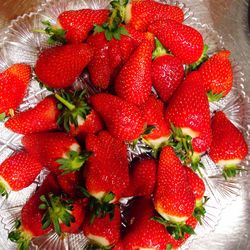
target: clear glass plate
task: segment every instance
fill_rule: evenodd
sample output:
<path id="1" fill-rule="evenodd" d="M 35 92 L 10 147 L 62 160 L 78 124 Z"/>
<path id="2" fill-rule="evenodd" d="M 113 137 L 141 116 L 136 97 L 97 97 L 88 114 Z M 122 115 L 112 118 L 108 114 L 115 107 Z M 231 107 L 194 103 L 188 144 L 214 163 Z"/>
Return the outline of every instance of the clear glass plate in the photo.
<path id="1" fill-rule="evenodd" d="M 0 54 L 0 70 L 2 71 L 11 64 L 23 62 L 34 66 L 38 54 L 43 48 L 48 47 L 46 40 L 46 36 L 31 31 L 35 29 L 42 28 L 41 21 L 46 19 L 55 24 L 58 15 L 65 10 L 85 8 L 91 8 L 95 9 L 108 7 L 109 1 L 95 0 L 91 1 L 85 0 L 75 0 L 71 1 L 63 0 L 46 0 L 39 8 L 37 12 L 23 15 L 12 22 L 5 33 L 2 46 L 4 48 Z M 207 213 L 202 226 L 197 226 L 196 231 L 196 235 L 191 237 L 181 249 L 189 249 L 190 244 L 193 240 L 201 238 L 214 230 L 219 221 L 224 208 L 235 199 L 236 199 L 240 192 L 241 186 L 236 179 L 226 182 L 221 175 L 221 170 L 217 167 L 214 164 L 205 154 L 202 158 L 205 168 L 203 174 L 206 185 L 206 194 L 210 199 L 206 206 Z M 249 112 L 248 105 L 250 101 L 244 90 L 244 76 L 238 64 L 232 59 L 233 63 L 234 77 L 234 85 L 233 89 L 228 96 L 219 102 L 210 105 L 211 113 L 219 109 L 224 111 L 234 123 L 238 127 L 244 132 L 247 141 L 249 141 Z M 29 187 L 19 192 L 10 192 L 8 200 L 0 198 L 0 244 L 5 246 L 4 250 L 16 249 L 16 245 L 7 240 L 7 235 L 14 223 L 15 219 L 19 217 L 22 206 L 42 181 L 47 173 L 44 170 L 38 177 L 34 183 Z M 223 40 L 216 31 L 201 22 L 194 16 L 191 10 L 182 3 L 171 0 L 160 1 L 163 2 L 180 6 L 183 10 L 185 14 L 185 22 L 200 31 L 204 37 L 205 43 L 209 45 L 209 54 L 212 54 L 224 47 Z M 69 235 L 63 239 L 59 239 L 54 233 L 34 240 L 30 249 L 72 249 L 77 250 L 83 248 L 87 241 L 83 234 L 73 235 Z M 22 147 L 20 140 L 22 136 L 14 133 L 5 128 L 3 123 L 0 123 L 0 163 L 16 150 Z M 50 93 L 44 89 L 40 89 L 39 85 L 33 76 L 30 87 L 22 105 L 20 107 L 20 112 L 33 106 Z M 149 150 L 143 144 L 139 144 L 135 150 L 130 149 L 130 160 L 137 155 L 147 152 Z M 76 84 L 90 88 L 84 75 L 77 80 Z M 249 163 L 249 155 L 242 163 L 242 167 L 248 167 Z M 240 176 L 237 178 L 244 178 L 244 176 Z M 123 200 L 124 204 L 128 200 Z"/>

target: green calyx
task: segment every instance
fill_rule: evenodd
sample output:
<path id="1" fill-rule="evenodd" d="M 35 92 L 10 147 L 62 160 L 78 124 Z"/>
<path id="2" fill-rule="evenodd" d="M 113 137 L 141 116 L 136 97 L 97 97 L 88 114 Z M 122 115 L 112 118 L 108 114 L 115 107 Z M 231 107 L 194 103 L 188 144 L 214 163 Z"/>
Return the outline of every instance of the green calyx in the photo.
<path id="1" fill-rule="evenodd" d="M 164 217 L 159 216 L 155 216 L 151 219 L 163 225 L 172 236 L 175 240 L 176 240 L 184 239 L 185 234 L 195 234 L 194 229 L 190 226 L 184 223 L 174 223 L 163 218 Z"/>
<path id="2" fill-rule="evenodd" d="M 79 187 L 80 190 L 86 198 L 90 199 L 89 200 L 87 208 L 89 211 L 91 215 L 90 220 L 90 224 L 92 224 L 94 222 L 95 218 L 103 218 L 107 215 L 109 215 L 111 221 L 113 219 L 114 215 L 115 204 L 114 204 L 111 202 L 115 199 L 115 195 L 113 192 L 109 192 L 104 195 L 100 200 L 92 196 L 85 188 L 81 187 Z"/>
<path id="3" fill-rule="evenodd" d="M 51 193 L 50 192 L 47 196 L 43 195 L 39 199 L 43 202 L 39 205 L 39 209 L 44 210 L 45 210 L 44 214 L 42 218 L 42 229 L 46 229 L 51 225 L 53 224 L 54 229 L 56 233 L 60 236 L 62 233 L 60 224 L 62 223 L 67 226 L 69 227 L 71 223 L 75 222 L 75 218 L 74 217 L 71 213 L 73 211 L 73 207 L 72 203 L 74 203 L 70 200 L 65 200 Z"/>
<path id="4" fill-rule="evenodd" d="M 218 101 L 222 98 L 224 97 L 224 92 L 218 93 L 213 93 L 213 91 L 211 90 L 207 92 L 207 95 L 209 102 L 214 102 Z"/>
<path id="5" fill-rule="evenodd" d="M 203 63 L 209 59 L 209 57 L 207 53 L 209 48 L 208 45 L 205 44 L 204 47 L 203 52 L 201 56 L 195 63 L 188 65 L 186 65 L 185 71 L 186 75 L 190 72 L 195 70 L 199 68 L 201 65 Z"/>
<path id="6" fill-rule="evenodd" d="M 20 220 L 16 220 L 13 230 L 9 233 L 8 238 L 9 240 L 17 244 L 18 245 L 17 248 L 19 250 L 28 250 L 29 248 L 30 242 L 32 238 L 33 237 L 29 234 L 24 232 L 21 227 L 21 223 Z"/>
<path id="7" fill-rule="evenodd" d="M 101 25 L 95 25 L 94 31 L 94 35 L 96 33 L 104 32 L 105 36 L 108 41 L 112 40 L 112 38 L 119 40 L 121 39 L 121 35 L 127 35 L 129 34 L 126 28 L 120 25 L 120 24 L 124 22 L 125 11 L 125 7 L 128 1 L 123 1 L 123 3 L 122 3 L 118 0 L 112 0 L 110 4 L 112 8 L 111 9 L 109 17 L 106 23 L 104 23 Z"/>
<path id="8" fill-rule="evenodd" d="M 32 31 L 34 32 L 46 34 L 49 36 L 47 43 L 52 45 L 56 44 L 58 42 L 64 44 L 67 42 L 65 36 L 67 31 L 63 29 L 56 26 L 51 25 L 51 23 L 50 22 L 46 20 L 47 21 L 42 21 L 42 24 L 46 26 L 46 28 L 44 29 L 36 29 Z"/>
<path id="9" fill-rule="evenodd" d="M 86 93 L 85 89 L 80 91 L 75 91 L 71 93 L 71 92 L 62 91 L 60 95 L 57 93 L 55 94 L 55 98 L 59 101 L 58 106 L 59 111 L 60 109 L 60 114 L 57 123 L 59 127 L 64 128 L 67 132 L 70 130 L 70 126 L 74 126 L 76 128 L 79 126 L 78 121 L 79 117 L 85 120 L 88 114 L 90 114 L 91 110 L 89 106 L 86 101 Z"/>
<path id="10" fill-rule="evenodd" d="M 62 158 L 55 161 L 60 164 L 59 170 L 63 170 L 63 174 L 67 174 L 71 172 L 78 171 L 79 171 L 88 158 L 93 154 L 90 152 L 85 151 L 80 153 L 72 150 L 67 153 L 66 158 Z"/>
<path id="11" fill-rule="evenodd" d="M 229 178 L 230 178 L 234 177 L 242 171 L 244 171 L 244 169 L 241 169 L 243 168 L 237 165 L 231 164 L 233 165 L 229 164 L 231 165 L 225 165 L 223 169 L 222 174 L 226 180 Z"/>
<path id="12" fill-rule="evenodd" d="M 153 60 L 157 58 L 158 57 L 165 55 L 171 55 L 169 51 L 165 48 L 157 38 L 155 38 L 155 50 L 153 51 L 152 58 Z"/>
<path id="13" fill-rule="evenodd" d="M 3 122 L 4 121 L 6 117 L 6 113 L 4 112 L 0 114 L 0 122 Z"/>
<path id="14" fill-rule="evenodd" d="M 209 199 L 209 197 L 205 196 L 204 196 L 202 200 L 198 202 L 196 202 L 196 206 L 194 210 L 193 215 L 198 221 L 202 226 L 202 222 L 201 219 L 205 216 L 206 212 L 206 210 L 204 206 L 207 202 Z"/>
<path id="15" fill-rule="evenodd" d="M 5 196 L 7 199 L 8 195 L 8 192 L 7 192 L 5 184 L 0 180 L 0 194 L 1 196 Z"/>

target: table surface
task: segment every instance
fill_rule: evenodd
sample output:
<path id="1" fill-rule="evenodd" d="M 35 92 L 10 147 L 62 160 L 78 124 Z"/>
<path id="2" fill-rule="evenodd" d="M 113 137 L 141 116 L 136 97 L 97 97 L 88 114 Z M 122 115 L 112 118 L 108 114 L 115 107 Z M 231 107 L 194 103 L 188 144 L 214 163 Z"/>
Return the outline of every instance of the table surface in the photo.
<path id="1" fill-rule="evenodd" d="M 250 35 L 248 25 L 248 19 L 247 15 L 248 9 L 248 0 L 182 0 L 194 12 L 196 17 L 208 20 L 207 24 L 214 28 L 222 36 L 225 43 L 225 48 L 231 50 L 232 54 L 241 66 L 245 75 L 246 82 L 245 83 L 246 93 L 250 95 Z M 209 249 L 218 250 L 250 250 L 250 216 L 246 216 L 250 214 L 250 177 L 247 176 L 241 180 L 243 187 L 240 196 L 227 207 L 223 212 L 221 220 L 215 231 L 211 233 L 202 239 L 193 243 L 190 249 L 197 250 L 205 250 Z M 0 42 L 4 35 L 4 31 L 12 20 L 24 13 L 35 10 L 42 0 L 0 0 Z M 4 250 L 4 246 L 0 243 L 0 250 Z"/>

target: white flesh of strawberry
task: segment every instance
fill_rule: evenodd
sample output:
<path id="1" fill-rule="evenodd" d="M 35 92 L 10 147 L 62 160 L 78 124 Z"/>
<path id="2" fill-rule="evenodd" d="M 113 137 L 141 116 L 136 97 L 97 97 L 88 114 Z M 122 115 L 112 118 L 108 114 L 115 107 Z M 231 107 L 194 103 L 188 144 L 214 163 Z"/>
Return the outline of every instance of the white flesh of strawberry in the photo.
<path id="1" fill-rule="evenodd" d="M 0 183 L 2 183 L 6 190 L 12 190 L 12 189 L 2 176 L 0 176 Z"/>
<path id="2" fill-rule="evenodd" d="M 182 217 L 170 215 L 165 213 L 158 205 L 156 208 L 156 209 L 159 214 L 164 218 L 169 221 L 177 223 L 185 222 L 188 218 L 187 216 Z"/>
<path id="3" fill-rule="evenodd" d="M 167 142 L 169 138 L 169 136 L 167 137 L 168 136 L 163 136 L 157 139 L 149 139 L 145 140 L 146 142 L 147 143 L 152 146 L 152 147 L 157 149 L 158 148 L 165 142 Z"/>
<path id="4" fill-rule="evenodd" d="M 80 152 L 80 148 L 79 144 L 75 143 L 73 143 L 70 147 L 68 152 L 67 153 L 70 151 L 73 151 Z M 65 152 L 62 157 L 63 158 L 68 158 L 67 154 Z"/>
<path id="5" fill-rule="evenodd" d="M 86 236 L 92 241 L 100 246 L 102 246 L 106 247 L 110 246 L 110 242 L 105 238 L 103 237 L 90 234 Z"/>
<path id="6" fill-rule="evenodd" d="M 188 135 L 192 137 L 193 138 L 197 137 L 198 135 L 199 137 L 199 133 L 189 128 L 185 127 L 184 127 L 180 129 L 183 131 L 181 132 L 185 135 Z"/>
<path id="7" fill-rule="evenodd" d="M 216 163 L 218 165 L 223 166 L 227 166 L 234 165 L 234 166 L 239 164 L 241 161 L 240 159 L 232 159 L 230 160 L 221 160 Z"/>
<path id="8" fill-rule="evenodd" d="M 102 191 L 97 193 L 89 192 L 93 197 L 94 197 L 99 200 L 100 200 L 104 197 L 105 193 L 105 192 Z"/>
<path id="9" fill-rule="evenodd" d="M 131 19 L 131 17 L 132 13 L 131 15 L 132 8 L 132 4 L 130 3 L 128 3 L 125 9 L 125 23 L 128 23 Z"/>

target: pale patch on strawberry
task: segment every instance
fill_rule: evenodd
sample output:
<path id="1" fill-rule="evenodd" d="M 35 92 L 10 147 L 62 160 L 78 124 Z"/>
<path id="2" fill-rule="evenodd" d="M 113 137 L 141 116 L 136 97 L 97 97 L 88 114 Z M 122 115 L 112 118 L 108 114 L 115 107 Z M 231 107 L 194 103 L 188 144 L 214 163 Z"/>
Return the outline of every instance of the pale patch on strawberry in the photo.
<path id="1" fill-rule="evenodd" d="M 131 3 L 127 4 L 127 5 L 125 9 L 125 23 L 129 23 L 131 19 L 132 15 L 132 4 Z"/>
<path id="2" fill-rule="evenodd" d="M 198 137 L 200 133 L 191 129 L 187 127 L 185 127 L 181 128 L 181 129 L 184 135 L 188 135 L 192 137 L 193 138 Z"/>
<path id="3" fill-rule="evenodd" d="M 71 151 L 73 151 L 80 152 L 80 148 L 79 144 L 75 143 L 73 143 L 69 148 L 69 153 Z M 69 158 L 68 153 L 68 152 L 65 152 L 62 156 L 62 158 L 68 159 Z"/>
<path id="4" fill-rule="evenodd" d="M 4 179 L 4 177 L 3 179 L 1 175 L 0 177 L 0 188 L 3 186 L 5 190 L 12 190 L 10 186 Z"/>
<path id="5" fill-rule="evenodd" d="M 88 234 L 87 237 L 92 241 L 101 246 L 107 247 L 111 244 L 110 243 L 107 239 L 103 237 L 90 234 Z"/>
<path id="6" fill-rule="evenodd" d="M 170 221 L 176 223 L 180 223 L 185 222 L 188 218 L 189 217 L 185 216 L 182 217 L 170 215 L 165 213 L 161 207 L 156 205 L 156 209 L 159 214 L 165 219 L 168 221 Z"/>
<path id="7" fill-rule="evenodd" d="M 150 144 L 150 146 L 157 149 L 162 145 L 168 141 L 169 137 L 170 136 L 162 136 L 162 137 L 155 139 L 149 139 L 145 140 L 144 138 L 144 141 L 148 144 Z"/>
<path id="8" fill-rule="evenodd" d="M 230 160 L 221 160 L 216 163 L 218 165 L 223 166 L 227 166 L 234 165 L 234 166 L 239 164 L 241 161 L 240 159 L 232 159 Z"/>

